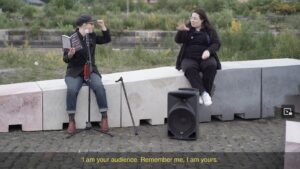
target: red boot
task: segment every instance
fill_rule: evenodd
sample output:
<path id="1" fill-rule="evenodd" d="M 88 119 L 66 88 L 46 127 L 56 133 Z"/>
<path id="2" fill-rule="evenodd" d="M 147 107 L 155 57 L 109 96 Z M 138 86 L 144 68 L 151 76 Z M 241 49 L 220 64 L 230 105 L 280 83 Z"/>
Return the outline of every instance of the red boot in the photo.
<path id="1" fill-rule="evenodd" d="M 75 120 L 70 120 L 72 121 L 69 121 L 67 132 L 70 134 L 75 134 L 76 130 L 76 125 Z"/>
<path id="2" fill-rule="evenodd" d="M 100 123 L 101 129 L 100 127 L 100 131 L 105 132 L 105 133 L 109 131 L 108 120 L 108 118 L 107 117 L 103 117 Z"/>

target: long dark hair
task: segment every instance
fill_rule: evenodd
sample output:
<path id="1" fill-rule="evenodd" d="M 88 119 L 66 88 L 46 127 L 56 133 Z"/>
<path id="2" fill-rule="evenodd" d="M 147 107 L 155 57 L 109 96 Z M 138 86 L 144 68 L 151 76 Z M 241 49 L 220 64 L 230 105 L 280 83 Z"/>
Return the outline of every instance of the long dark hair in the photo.
<path id="1" fill-rule="evenodd" d="M 200 8 L 195 10 L 191 13 L 197 13 L 199 16 L 202 21 L 203 19 L 203 27 L 205 30 L 209 30 L 213 29 L 212 25 L 211 25 L 209 20 L 207 16 L 205 11 L 202 9 Z M 191 27 L 191 24 L 189 20 L 188 26 Z"/>

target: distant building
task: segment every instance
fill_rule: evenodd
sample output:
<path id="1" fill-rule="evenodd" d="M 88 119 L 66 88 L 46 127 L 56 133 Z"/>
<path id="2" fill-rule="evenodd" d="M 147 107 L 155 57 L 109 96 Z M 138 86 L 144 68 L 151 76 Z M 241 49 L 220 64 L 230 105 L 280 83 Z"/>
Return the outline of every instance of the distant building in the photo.
<path id="1" fill-rule="evenodd" d="M 32 5 L 43 6 L 45 3 L 43 1 L 39 0 L 24 0 L 24 2 L 25 2 Z"/>

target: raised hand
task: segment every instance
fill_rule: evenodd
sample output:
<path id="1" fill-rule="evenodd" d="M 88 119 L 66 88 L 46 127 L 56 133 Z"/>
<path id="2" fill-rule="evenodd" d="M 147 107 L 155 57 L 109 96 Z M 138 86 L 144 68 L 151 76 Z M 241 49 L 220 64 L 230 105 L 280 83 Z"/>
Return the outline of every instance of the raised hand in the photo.
<path id="1" fill-rule="evenodd" d="M 182 21 L 181 21 L 177 23 L 177 30 L 180 31 L 189 31 L 189 30 L 188 26 L 187 28 L 184 22 Z"/>
<path id="2" fill-rule="evenodd" d="M 106 31 L 107 29 L 105 25 L 105 24 L 104 20 L 100 20 L 102 19 L 98 20 L 97 19 L 97 24 L 99 28 L 103 31 Z"/>

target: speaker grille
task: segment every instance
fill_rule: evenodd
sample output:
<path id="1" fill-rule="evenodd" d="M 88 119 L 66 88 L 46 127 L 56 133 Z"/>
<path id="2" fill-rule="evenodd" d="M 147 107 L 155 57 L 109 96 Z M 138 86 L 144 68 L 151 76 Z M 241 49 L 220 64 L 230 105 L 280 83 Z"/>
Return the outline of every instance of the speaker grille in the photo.
<path id="1" fill-rule="evenodd" d="M 198 111 L 197 113 L 198 105 L 199 92 L 198 90 L 190 89 L 181 89 L 183 90 L 173 91 L 168 93 L 168 135 L 169 137 L 174 139 L 191 140 L 195 140 L 197 139 L 198 127 Z"/>
<path id="2" fill-rule="evenodd" d="M 181 136 L 183 137 L 188 136 L 193 133 L 196 125 L 195 118 L 195 117 L 191 110 L 188 109 L 190 108 L 184 107 L 177 108 L 179 107 L 176 108 L 171 111 L 170 114 L 168 121 L 169 128 L 174 135 Z"/>

